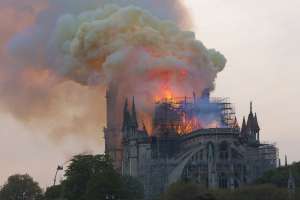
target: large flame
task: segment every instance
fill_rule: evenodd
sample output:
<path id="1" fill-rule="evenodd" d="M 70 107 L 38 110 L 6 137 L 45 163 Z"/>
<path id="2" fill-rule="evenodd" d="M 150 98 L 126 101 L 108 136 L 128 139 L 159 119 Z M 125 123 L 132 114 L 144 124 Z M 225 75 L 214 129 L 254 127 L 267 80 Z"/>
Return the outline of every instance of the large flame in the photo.
<path id="1" fill-rule="evenodd" d="M 157 81 L 159 84 L 158 90 L 154 92 L 153 100 L 156 102 L 163 101 L 163 100 L 172 101 L 175 103 L 175 97 L 178 97 L 186 95 L 185 92 L 181 91 L 179 84 L 183 82 L 186 82 L 188 78 L 188 71 L 185 69 L 178 69 L 171 68 L 167 69 L 158 69 L 150 70 L 148 74 L 149 80 L 150 81 Z"/>
<path id="2" fill-rule="evenodd" d="M 177 133 L 180 135 L 185 135 L 190 133 L 196 130 L 203 128 L 202 124 L 200 119 L 196 117 L 189 118 L 185 113 L 182 117 L 182 120 L 178 128 L 177 129 Z"/>
<path id="3" fill-rule="evenodd" d="M 154 97 L 155 102 L 158 102 L 166 100 L 169 101 L 174 101 L 174 98 L 175 96 L 171 89 L 167 86 L 162 86 L 160 91 L 157 92 L 157 94 L 155 94 L 155 99 Z"/>
<path id="4" fill-rule="evenodd" d="M 175 131 L 179 135 L 185 135 L 189 134 L 194 131 L 201 129 L 212 128 L 217 128 L 230 126 L 225 119 L 233 116 L 228 116 L 224 113 L 223 102 L 219 101 L 210 100 L 203 94 L 205 96 L 198 97 L 194 96 L 193 98 L 187 97 L 172 97 L 168 99 L 164 97 L 164 99 L 157 102 L 157 105 L 155 111 L 154 123 L 155 133 L 159 135 Z"/>

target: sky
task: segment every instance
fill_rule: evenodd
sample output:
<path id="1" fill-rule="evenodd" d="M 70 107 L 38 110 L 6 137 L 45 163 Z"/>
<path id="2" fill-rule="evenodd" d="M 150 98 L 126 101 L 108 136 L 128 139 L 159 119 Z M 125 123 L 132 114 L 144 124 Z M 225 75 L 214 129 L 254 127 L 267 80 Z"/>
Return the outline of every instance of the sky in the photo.
<path id="1" fill-rule="evenodd" d="M 242 1 L 234 0 L 184 0 L 193 20 L 193 29 L 196 33 L 198 38 L 209 48 L 215 48 L 224 54 L 228 60 L 226 69 L 219 74 L 216 83 L 216 89 L 212 96 L 228 97 L 235 106 L 238 118 L 241 122 L 243 116 L 249 114 L 249 102 L 253 101 L 254 109 L 257 113 L 261 129 L 261 137 L 263 141 L 274 142 L 280 149 L 280 155 L 282 159 L 286 153 L 290 162 L 300 160 L 299 152 L 300 148 L 299 144 L 300 136 L 298 132 L 300 128 L 299 118 L 300 112 L 300 90 L 299 81 L 300 53 L 299 49 L 300 43 L 300 2 L 296 0 L 279 1 L 273 0 L 246 0 Z M 58 141 L 49 140 L 48 136 L 39 132 L 48 130 L 37 129 L 21 122 L 12 115 L 4 112 L 0 114 L 0 183 L 4 182 L 9 175 L 16 173 L 28 173 L 44 187 L 52 184 L 56 166 L 68 160 L 72 155 L 83 152 L 102 153 L 104 149 L 101 133 L 103 124 L 99 123 L 99 133 L 93 133 L 89 139 L 79 136 L 75 137 L 67 136 Z M 1 38 L 6 37 L 3 31 Z M 23 17 L 22 20 L 32 20 Z M 7 10 L 8 16 L 11 11 Z"/>
<path id="2" fill-rule="evenodd" d="M 280 150 L 280 156 L 282 159 L 286 153 L 290 162 L 300 160 L 299 151 L 300 131 L 300 124 L 298 123 L 300 111 L 300 88 L 299 81 L 300 53 L 299 49 L 300 41 L 300 25 L 299 21 L 300 13 L 300 2 L 296 0 L 281 1 L 267 0 L 240 1 L 236 0 L 223 1 L 219 0 L 203 1 L 187 0 L 187 4 L 193 16 L 196 31 L 199 38 L 209 47 L 215 47 L 225 55 L 228 61 L 227 66 L 217 79 L 214 96 L 229 97 L 235 105 L 237 114 L 240 120 L 249 113 L 249 102 L 253 100 L 254 110 L 258 116 L 260 125 L 262 130 L 261 133 L 262 140 L 276 143 Z"/>

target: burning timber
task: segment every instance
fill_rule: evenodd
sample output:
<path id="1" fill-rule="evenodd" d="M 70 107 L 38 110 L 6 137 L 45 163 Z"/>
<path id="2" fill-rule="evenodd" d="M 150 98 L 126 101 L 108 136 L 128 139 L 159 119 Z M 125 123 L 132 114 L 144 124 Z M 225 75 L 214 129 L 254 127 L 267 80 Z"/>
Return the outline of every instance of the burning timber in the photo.
<path id="1" fill-rule="evenodd" d="M 155 111 L 153 115 L 152 132 L 149 132 L 144 124 L 139 125 L 139 121 L 134 99 L 132 101 L 130 110 L 128 100 L 124 101 L 123 124 L 119 127 L 112 121 L 115 107 L 112 106 L 112 94 L 108 92 L 107 97 L 108 121 L 105 129 L 106 153 L 110 155 L 116 168 L 125 175 L 136 177 L 143 183 L 147 199 L 157 196 L 169 185 L 180 180 L 189 180 L 210 188 L 223 188 L 233 189 L 251 183 L 266 171 L 277 167 L 278 159 L 278 150 L 276 145 L 260 142 L 260 129 L 256 113 L 253 113 L 252 102 L 250 106 L 250 112 L 247 119 L 243 119 L 242 127 L 239 127 L 232 104 L 225 99 L 211 98 L 208 90 L 205 90 L 199 98 L 194 93 L 193 97 L 173 98 L 163 98 L 155 102 Z"/>

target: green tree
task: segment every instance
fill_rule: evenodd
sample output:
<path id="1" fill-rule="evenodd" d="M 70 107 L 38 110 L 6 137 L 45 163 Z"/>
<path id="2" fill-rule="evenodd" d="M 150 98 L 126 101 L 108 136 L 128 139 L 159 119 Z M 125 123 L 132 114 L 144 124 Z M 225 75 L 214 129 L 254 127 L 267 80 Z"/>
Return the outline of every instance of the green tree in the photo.
<path id="1" fill-rule="evenodd" d="M 52 186 L 47 188 L 45 194 L 44 193 L 45 200 L 61 200 L 62 198 L 63 193 L 62 192 L 62 186 L 61 184 L 59 185 Z"/>
<path id="2" fill-rule="evenodd" d="M 144 189 L 141 183 L 136 179 L 130 176 L 123 176 L 122 179 L 123 189 L 124 195 L 126 198 L 124 199 L 133 200 L 140 200 L 144 198 Z"/>
<path id="3" fill-rule="evenodd" d="M 97 177 L 108 172 L 109 171 L 114 170 L 110 161 L 107 156 L 101 155 L 95 155 L 97 156 L 89 155 L 77 155 L 71 160 L 71 164 L 68 167 L 65 174 L 65 181 L 63 181 L 64 195 L 67 199 L 72 200 L 81 200 L 85 199 L 88 184 L 90 180 L 97 176 Z"/>
<path id="4" fill-rule="evenodd" d="M 187 183 L 183 182 L 179 182 L 170 186 L 167 190 L 162 196 L 161 200 L 288 200 L 288 194 L 286 189 L 280 188 L 273 185 L 258 185 L 248 186 L 233 190 L 228 189 L 226 190 L 216 189 L 212 190 L 208 190 L 196 184 L 188 182 Z M 299 198 L 297 195 L 295 199 Z"/>
<path id="5" fill-rule="evenodd" d="M 164 194 L 163 194 L 161 199 L 164 200 L 216 200 L 216 198 L 206 189 L 202 187 L 197 184 L 189 182 L 178 182 L 176 183 L 171 185 Z"/>
<path id="6" fill-rule="evenodd" d="M 234 194 L 237 200 L 239 199 L 244 200 L 242 199 L 249 200 L 287 200 L 287 191 L 288 190 L 279 188 L 273 185 L 254 185 L 256 186 L 251 186 L 242 188 L 233 193 Z"/>
<path id="7" fill-rule="evenodd" d="M 95 200 L 116 199 L 123 199 L 122 182 L 121 177 L 112 169 L 106 169 L 103 173 L 99 173 L 97 174 L 88 181 L 87 190 L 86 189 L 85 199 L 88 200 Z"/>
<path id="8" fill-rule="evenodd" d="M 256 184 L 272 184 L 278 186 L 278 187 L 287 188 L 287 186 L 289 175 L 290 170 L 291 170 L 294 177 L 295 178 L 296 186 L 300 186 L 300 162 L 296 163 L 295 163 L 287 167 L 281 167 L 267 172 L 260 178 L 256 181 Z"/>
<path id="9" fill-rule="evenodd" d="M 38 183 L 33 180 L 33 178 L 26 174 L 25 175 L 21 175 L 17 174 L 9 177 L 6 184 L 4 185 L 0 191 L 0 199 L 3 200 L 39 200 L 43 199 L 43 193 L 41 188 L 40 188 Z"/>
<path id="10" fill-rule="evenodd" d="M 142 193 L 142 188 L 137 181 L 132 178 L 122 177 L 119 173 L 114 170 L 111 160 L 107 156 L 103 155 L 78 155 L 73 158 L 65 173 L 65 179 L 62 183 L 62 187 L 61 190 L 65 198 L 69 200 L 108 200 L 106 199 L 134 200 L 140 198 Z M 129 180 L 132 185 L 128 185 Z"/>
<path id="11" fill-rule="evenodd" d="M 296 190 L 295 197 L 295 199 L 300 199 L 300 188 L 299 186 Z"/>
<path id="12" fill-rule="evenodd" d="M 254 185 L 252 186 L 247 186 L 234 190 L 215 190 L 213 191 L 215 196 L 216 196 L 217 200 L 287 200 L 287 190 L 282 188 L 279 188 L 273 185 Z"/>

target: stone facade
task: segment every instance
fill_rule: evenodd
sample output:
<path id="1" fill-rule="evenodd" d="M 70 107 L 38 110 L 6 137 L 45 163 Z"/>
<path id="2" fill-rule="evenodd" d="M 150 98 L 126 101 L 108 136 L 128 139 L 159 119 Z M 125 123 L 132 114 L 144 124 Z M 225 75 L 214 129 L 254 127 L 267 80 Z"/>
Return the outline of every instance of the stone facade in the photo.
<path id="1" fill-rule="evenodd" d="M 245 118 L 241 129 L 236 125 L 217 128 L 202 128 L 183 135 L 178 134 L 174 128 L 167 127 L 163 132 L 153 127 L 157 133 L 148 134 L 146 128 L 139 128 L 135 105 L 133 99 L 131 113 L 128 108 L 128 101 L 126 100 L 123 113 L 122 140 L 122 157 L 117 163 L 121 163 L 121 168 L 122 174 L 136 177 L 143 183 L 145 191 L 146 198 L 150 199 L 157 196 L 166 189 L 166 187 L 175 182 L 181 180 L 189 180 L 210 188 L 224 188 L 233 189 L 252 182 L 259 177 L 266 171 L 277 167 L 277 158 L 278 151 L 275 145 L 261 143 L 259 135 L 260 131 L 256 115 L 252 111 L 252 104 L 247 122 L 247 124 Z M 155 115 L 160 114 L 157 111 Z"/>

